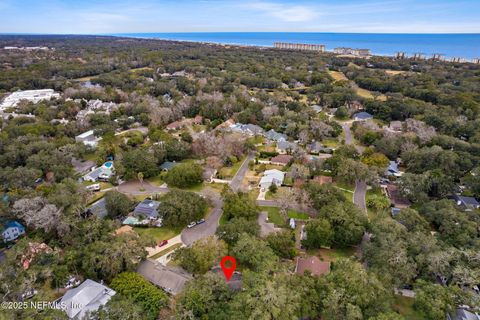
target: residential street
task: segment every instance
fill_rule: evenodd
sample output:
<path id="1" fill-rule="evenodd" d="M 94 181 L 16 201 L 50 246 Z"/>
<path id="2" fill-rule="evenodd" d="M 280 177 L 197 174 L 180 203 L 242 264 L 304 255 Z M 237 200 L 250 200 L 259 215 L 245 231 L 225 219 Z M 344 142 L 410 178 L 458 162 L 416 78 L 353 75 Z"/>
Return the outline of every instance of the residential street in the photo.
<path id="1" fill-rule="evenodd" d="M 220 196 L 216 195 L 213 199 L 214 207 L 204 223 L 193 227 L 194 228 L 185 228 L 182 232 L 181 237 L 182 241 L 186 246 L 190 245 L 194 242 L 202 238 L 210 236 L 215 234 L 216 230 L 219 225 L 219 221 L 222 213 L 222 200 Z"/>
<path id="2" fill-rule="evenodd" d="M 234 191 L 238 191 L 241 186 L 246 173 L 248 170 L 248 166 L 249 162 L 255 158 L 255 154 L 254 153 L 250 153 L 244 161 L 241 166 L 232 180 L 230 184 L 231 189 Z"/>
<path id="3" fill-rule="evenodd" d="M 354 190 L 353 200 L 355 204 L 356 205 L 366 213 L 367 211 L 366 206 L 366 202 L 365 198 L 366 196 L 367 186 L 365 182 L 363 181 L 356 181 L 355 192 Z"/>

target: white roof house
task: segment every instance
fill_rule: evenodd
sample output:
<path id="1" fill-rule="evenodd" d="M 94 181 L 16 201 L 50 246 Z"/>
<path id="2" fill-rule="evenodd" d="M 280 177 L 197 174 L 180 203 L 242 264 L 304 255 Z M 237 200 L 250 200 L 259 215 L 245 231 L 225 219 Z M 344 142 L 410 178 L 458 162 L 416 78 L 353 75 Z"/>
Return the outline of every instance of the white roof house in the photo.
<path id="1" fill-rule="evenodd" d="M 101 166 L 96 168 L 94 168 L 88 173 L 86 174 L 81 178 L 85 181 L 96 182 L 99 180 L 101 180 L 105 181 L 110 179 L 114 172 L 114 169 L 113 162 L 110 161 L 106 162 Z"/>
<path id="2" fill-rule="evenodd" d="M 281 186 L 284 180 L 285 176 L 285 172 L 275 169 L 271 169 L 273 170 L 265 170 L 264 174 L 259 183 L 259 185 L 261 189 L 265 189 L 269 188 L 272 184 L 276 184 L 277 186 Z"/>
<path id="3" fill-rule="evenodd" d="M 16 107 L 20 101 L 25 100 L 30 102 L 37 103 L 43 100 L 49 100 L 52 98 L 56 98 L 60 97 L 60 93 L 55 93 L 53 89 L 44 89 L 40 90 L 33 90 L 17 91 L 12 93 L 4 99 L 0 106 L 0 112 L 7 108 Z"/>
<path id="4" fill-rule="evenodd" d="M 100 138 L 95 136 L 93 130 L 89 130 L 89 131 L 83 133 L 75 137 L 75 141 L 77 142 L 81 142 L 87 146 L 89 146 L 93 148 L 96 148 L 98 144 L 98 142 L 102 139 Z"/>
<path id="5" fill-rule="evenodd" d="M 116 293 L 113 289 L 89 279 L 87 279 L 76 288 L 68 290 L 63 297 L 56 301 L 61 306 L 65 306 L 62 308 L 70 319 L 83 319 L 88 312 L 92 312 L 98 310 L 101 306 L 106 304 Z"/>

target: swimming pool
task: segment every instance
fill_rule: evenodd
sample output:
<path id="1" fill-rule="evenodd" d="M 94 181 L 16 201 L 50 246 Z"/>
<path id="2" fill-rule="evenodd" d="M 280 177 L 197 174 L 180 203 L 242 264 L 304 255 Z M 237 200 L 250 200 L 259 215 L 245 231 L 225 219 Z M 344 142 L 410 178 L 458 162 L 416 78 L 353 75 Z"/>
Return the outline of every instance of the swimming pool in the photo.
<path id="1" fill-rule="evenodd" d="M 113 162 L 111 161 L 106 162 L 104 163 L 104 167 L 109 168 L 111 168 L 113 166 Z"/>

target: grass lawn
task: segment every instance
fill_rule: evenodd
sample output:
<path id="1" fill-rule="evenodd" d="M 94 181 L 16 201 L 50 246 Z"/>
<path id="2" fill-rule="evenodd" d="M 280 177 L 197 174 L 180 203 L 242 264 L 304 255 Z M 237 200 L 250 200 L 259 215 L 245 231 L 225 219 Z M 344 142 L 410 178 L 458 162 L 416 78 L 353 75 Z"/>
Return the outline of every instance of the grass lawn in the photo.
<path id="1" fill-rule="evenodd" d="M 245 159 L 245 157 L 244 157 L 240 159 L 230 167 L 224 167 L 219 170 L 220 175 L 224 177 L 222 178 L 233 178 L 243 163 Z"/>
<path id="2" fill-rule="evenodd" d="M 140 235 L 145 235 L 152 236 L 155 240 L 156 242 L 170 239 L 174 237 L 180 233 L 181 232 L 181 228 L 161 227 L 159 228 L 155 227 L 149 228 L 135 227 L 132 229 Z"/>
<path id="3" fill-rule="evenodd" d="M 92 204 L 100 199 L 104 197 L 105 193 L 100 191 L 101 192 L 97 192 L 93 193 L 92 197 L 88 199 L 87 204 L 87 206 Z"/>
<path id="4" fill-rule="evenodd" d="M 219 220 L 219 225 L 223 225 L 227 223 L 228 222 L 227 218 L 225 214 L 222 214 Z"/>
<path id="5" fill-rule="evenodd" d="M 306 252 L 310 255 L 314 255 L 319 256 L 320 260 L 330 262 L 335 261 L 341 258 L 349 258 L 355 255 L 355 248 L 351 247 L 347 247 L 349 248 L 340 248 L 328 249 L 326 248 L 309 250 Z"/>
<path id="6" fill-rule="evenodd" d="M 273 207 L 263 207 L 263 206 L 259 208 L 263 211 L 267 211 L 268 215 L 269 222 L 273 223 L 277 226 L 284 227 L 287 225 L 285 221 L 284 222 L 282 217 L 281 217 L 279 208 Z M 308 214 L 300 212 L 293 210 L 289 210 L 288 213 L 288 217 L 290 218 L 307 220 L 309 218 Z"/>
<path id="7" fill-rule="evenodd" d="M 323 143 L 326 147 L 333 148 L 337 148 L 340 144 L 338 140 L 339 139 L 335 139 L 331 138 L 332 139 L 326 139 L 322 140 L 322 145 Z"/>
<path id="8" fill-rule="evenodd" d="M 168 253 L 173 251 L 182 246 L 182 243 L 178 243 L 176 244 L 175 244 L 170 247 L 159 252 L 154 255 L 149 257 L 151 259 L 157 259 L 167 254 Z"/>
<path id="9" fill-rule="evenodd" d="M 381 189 L 382 188 L 377 187 L 377 188 L 368 189 L 366 195 L 366 202 L 368 203 L 369 198 L 373 197 L 378 196 L 386 198 Z M 377 210 L 367 207 L 367 212 L 370 219 L 371 219 L 380 214 L 385 214 L 385 211 L 388 211 L 390 209 L 384 210 Z M 389 215 L 389 214 L 390 213 L 386 214 Z"/>
<path id="10" fill-rule="evenodd" d="M 372 93 L 371 91 L 365 89 L 359 88 L 356 89 L 356 94 L 360 96 L 361 97 L 368 99 L 375 99 L 375 97 Z M 376 98 L 380 101 L 386 101 L 387 99 L 387 98 L 383 93 Z"/>
<path id="11" fill-rule="evenodd" d="M 407 72 L 408 71 L 395 70 L 387 69 L 385 70 L 384 70 L 386 74 L 391 75 L 392 75 L 395 76 L 393 75 L 403 74 Z"/>
<path id="12" fill-rule="evenodd" d="M 199 184 L 184 188 L 175 188 L 181 190 L 193 192 L 199 192 L 203 190 L 205 186 L 204 182 L 200 183 Z"/>
<path id="13" fill-rule="evenodd" d="M 414 299 L 412 298 L 400 296 L 395 296 L 395 302 L 393 308 L 396 311 L 402 315 L 407 319 L 412 320 L 421 320 L 425 319 L 420 313 L 413 309 L 413 307 Z"/>
<path id="14" fill-rule="evenodd" d="M 98 157 L 98 155 L 94 152 L 90 153 L 86 153 L 84 156 L 84 159 L 87 161 L 91 161 L 96 162 Z"/>
<path id="15" fill-rule="evenodd" d="M 354 184 L 350 184 L 344 183 L 338 181 L 334 183 L 336 187 L 347 190 L 353 193 L 355 189 L 355 185 Z"/>
<path id="16" fill-rule="evenodd" d="M 348 78 L 342 73 L 344 72 L 334 71 L 328 70 L 330 71 L 328 71 L 331 77 L 336 81 L 348 81 Z"/>
<path id="17" fill-rule="evenodd" d="M 161 174 L 157 175 L 157 176 L 146 179 L 146 181 L 152 184 L 152 185 L 159 186 L 163 184 L 165 182 L 162 180 L 163 174 Z"/>

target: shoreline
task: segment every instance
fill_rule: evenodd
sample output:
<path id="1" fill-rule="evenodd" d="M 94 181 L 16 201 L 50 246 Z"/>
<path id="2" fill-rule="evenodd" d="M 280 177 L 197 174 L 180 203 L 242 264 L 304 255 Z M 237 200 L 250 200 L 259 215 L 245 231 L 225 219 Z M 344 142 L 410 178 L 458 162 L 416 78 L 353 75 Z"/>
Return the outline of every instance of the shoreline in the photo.
<path id="1" fill-rule="evenodd" d="M 169 38 L 153 37 L 139 36 L 123 34 L 110 34 L 107 36 L 137 39 L 157 40 L 166 41 L 177 42 L 194 43 L 206 45 L 212 45 L 225 47 L 226 46 L 231 46 L 243 48 L 248 48 L 271 49 L 288 51 L 288 49 L 276 49 L 273 44 L 271 45 L 248 44 L 216 42 L 195 40 L 175 39 Z M 317 53 L 327 53 L 339 56 L 351 58 L 356 58 L 367 59 L 371 57 L 381 57 L 394 59 L 396 54 L 384 54 L 372 52 L 369 56 L 362 56 L 339 54 L 335 53 L 333 49 L 329 50 L 325 48 L 325 51 Z M 437 61 L 442 62 L 470 64 L 479 64 L 479 62 L 476 63 L 477 58 L 449 57 L 445 57 Z M 423 59 L 417 59 L 417 61 L 424 61 L 432 59 L 433 55 L 428 56 L 425 54 Z M 409 56 L 408 55 L 403 59 L 408 60 L 414 60 L 413 55 Z M 309 52 L 305 50 L 294 50 L 292 51 Z M 460 61 L 452 61 L 455 59 L 460 59 Z M 430 34 L 421 34 L 425 36 Z M 293 44 L 298 42 L 289 42 Z"/>

